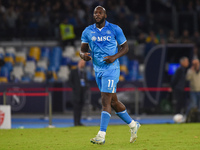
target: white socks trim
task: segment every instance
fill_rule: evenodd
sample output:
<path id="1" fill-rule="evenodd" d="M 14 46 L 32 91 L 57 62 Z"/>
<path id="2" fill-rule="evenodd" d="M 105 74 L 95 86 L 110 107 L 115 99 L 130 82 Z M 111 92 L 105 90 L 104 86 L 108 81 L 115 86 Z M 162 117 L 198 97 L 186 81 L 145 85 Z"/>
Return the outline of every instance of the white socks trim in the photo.
<path id="1" fill-rule="evenodd" d="M 136 122 L 133 120 L 132 119 L 131 123 L 130 123 L 127 125 L 131 128 L 134 128 L 136 126 Z"/>
<path id="2" fill-rule="evenodd" d="M 99 131 L 98 133 L 101 137 L 105 138 L 106 132 L 102 131 Z"/>

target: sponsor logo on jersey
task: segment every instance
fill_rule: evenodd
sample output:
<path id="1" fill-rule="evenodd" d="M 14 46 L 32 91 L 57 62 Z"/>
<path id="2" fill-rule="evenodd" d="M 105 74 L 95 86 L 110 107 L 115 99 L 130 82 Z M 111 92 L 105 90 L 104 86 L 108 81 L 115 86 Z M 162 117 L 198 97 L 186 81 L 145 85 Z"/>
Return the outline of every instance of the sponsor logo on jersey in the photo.
<path id="1" fill-rule="evenodd" d="M 111 36 L 107 36 L 97 37 L 93 36 L 91 39 L 92 41 L 96 41 L 97 39 L 98 42 L 105 41 L 110 41 L 111 40 Z"/>

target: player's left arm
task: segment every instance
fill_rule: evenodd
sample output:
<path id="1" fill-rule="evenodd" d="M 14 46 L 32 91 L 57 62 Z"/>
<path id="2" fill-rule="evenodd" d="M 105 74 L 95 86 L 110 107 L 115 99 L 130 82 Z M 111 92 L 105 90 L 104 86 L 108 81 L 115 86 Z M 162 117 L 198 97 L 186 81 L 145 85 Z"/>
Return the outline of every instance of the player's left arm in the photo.
<path id="1" fill-rule="evenodd" d="M 122 56 L 126 54 L 129 50 L 128 44 L 125 36 L 122 30 L 119 26 L 115 26 L 114 31 L 115 29 L 115 37 L 117 42 L 121 47 L 118 52 L 119 53 L 114 54 L 116 55 L 108 56 L 104 57 L 104 61 L 106 61 L 108 63 L 112 63 L 117 59 Z"/>
<path id="2" fill-rule="evenodd" d="M 110 56 L 108 56 L 104 57 L 104 61 L 106 61 L 108 63 L 113 63 L 115 60 L 124 55 L 129 51 L 129 49 L 127 41 L 126 42 L 119 46 L 121 46 L 121 47 L 119 51 L 117 51 L 119 52 L 114 55 Z"/>

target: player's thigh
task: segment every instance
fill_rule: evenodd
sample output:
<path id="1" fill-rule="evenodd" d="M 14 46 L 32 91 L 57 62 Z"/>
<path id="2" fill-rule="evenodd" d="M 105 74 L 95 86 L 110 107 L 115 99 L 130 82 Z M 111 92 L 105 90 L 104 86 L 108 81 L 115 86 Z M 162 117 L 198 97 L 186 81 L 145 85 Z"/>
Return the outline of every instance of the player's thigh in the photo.
<path id="1" fill-rule="evenodd" d="M 120 70 L 118 69 L 114 69 L 116 70 L 110 70 L 104 73 L 101 80 L 101 86 L 102 84 L 101 92 L 112 93 L 116 93 L 117 84 L 119 80 Z"/>

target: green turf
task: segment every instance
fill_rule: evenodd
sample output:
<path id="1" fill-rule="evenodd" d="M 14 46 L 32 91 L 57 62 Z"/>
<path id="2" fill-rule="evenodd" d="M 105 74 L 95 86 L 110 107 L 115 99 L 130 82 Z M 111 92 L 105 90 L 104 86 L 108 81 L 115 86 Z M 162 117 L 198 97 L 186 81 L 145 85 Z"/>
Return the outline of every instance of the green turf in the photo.
<path id="1" fill-rule="evenodd" d="M 95 136 L 98 131 L 99 127 L 77 127 L 65 128 L 43 129 L 18 129 L 4 130 L 0 130 L 0 150 L 130 150 L 193 150 L 200 150 L 200 124 L 165 124 L 161 125 L 142 125 L 138 133 L 138 138 L 136 142 L 131 144 L 129 141 L 130 135 L 129 131 L 129 127 L 124 125 L 114 126 L 109 126 L 107 132 L 106 139 L 106 143 L 103 145 L 98 145 L 92 144 L 89 140 Z"/>

